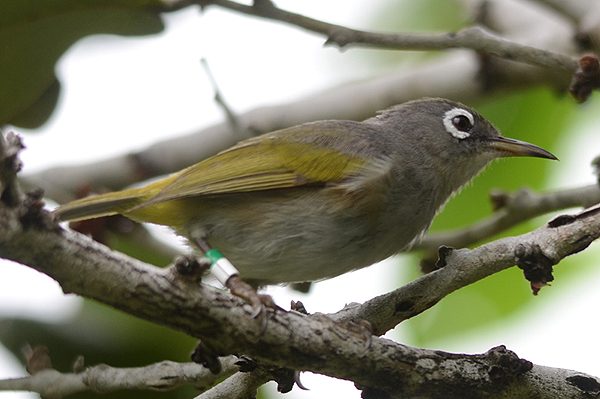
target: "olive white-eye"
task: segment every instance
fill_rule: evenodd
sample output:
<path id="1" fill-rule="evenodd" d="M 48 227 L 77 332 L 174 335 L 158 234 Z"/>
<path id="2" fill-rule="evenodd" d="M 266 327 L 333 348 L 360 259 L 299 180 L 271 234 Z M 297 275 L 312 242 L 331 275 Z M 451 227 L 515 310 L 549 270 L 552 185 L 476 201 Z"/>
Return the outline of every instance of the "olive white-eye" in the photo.
<path id="1" fill-rule="evenodd" d="M 81 199 L 59 207 L 55 212 L 64 220 L 78 220 L 121 214 L 134 220 L 170 226 L 179 234 L 187 237 L 193 246 L 203 242 L 220 251 L 238 269 L 240 278 L 260 285 L 321 280 L 368 266 L 408 248 L 426 232 L 436 214 L 451 196 L 474 177 L 491 161 L 499 157 L 524 156 L 556 159 L 552 154 L 532 144 L 505 138 L 482 116 L 464 105 L 443 99 L 423 99 L 398 105 L 362 122 L 333 120 L 308 123 L 259 136 L 242 142 L 216 155 L 168 177 L 145 186 Z"/>

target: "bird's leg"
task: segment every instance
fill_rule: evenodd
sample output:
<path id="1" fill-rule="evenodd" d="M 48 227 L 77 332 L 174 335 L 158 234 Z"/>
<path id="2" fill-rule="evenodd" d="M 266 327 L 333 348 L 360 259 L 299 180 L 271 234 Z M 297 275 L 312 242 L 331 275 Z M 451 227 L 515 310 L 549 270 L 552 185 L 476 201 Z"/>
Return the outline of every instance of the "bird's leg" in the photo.
<path id="1" fill-rule="evenodd" d="M 262 321 L 262 331 L 266 328 L 265 306 L 274 309 L 280 309 L 269 295 L 259 295 L 254 288 L 239 277 L 239 272 L 231 262 L 226 258 L 216 249 L 212 248 L 205 239 L 195 239 L 196 245 L 205 253 L 205 257 L 209 259 L 211 264 L 210 270 L 214 277 L 222 284 L 229 289 L 232 294 L 241 298 L 248 302 L 253 308 L 252 318 L 260 317 Z"/>

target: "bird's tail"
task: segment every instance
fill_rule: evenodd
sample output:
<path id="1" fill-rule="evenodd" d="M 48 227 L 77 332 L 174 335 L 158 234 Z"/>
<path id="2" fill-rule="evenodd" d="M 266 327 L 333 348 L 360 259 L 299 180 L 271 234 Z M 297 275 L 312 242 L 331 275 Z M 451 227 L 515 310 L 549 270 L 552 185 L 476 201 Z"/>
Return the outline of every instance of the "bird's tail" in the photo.
<path id="1" fill-rule="evenodd" d="M 53 212 L 59 216 L 61 220 L 68 221 L 76 221 L 97 218 L 122 213 L 144 202 L 147 195 L 143 188 L 136 188 L 127 190 L 114 192 L 88 197 L 73 201 L 59 207 Z"/>

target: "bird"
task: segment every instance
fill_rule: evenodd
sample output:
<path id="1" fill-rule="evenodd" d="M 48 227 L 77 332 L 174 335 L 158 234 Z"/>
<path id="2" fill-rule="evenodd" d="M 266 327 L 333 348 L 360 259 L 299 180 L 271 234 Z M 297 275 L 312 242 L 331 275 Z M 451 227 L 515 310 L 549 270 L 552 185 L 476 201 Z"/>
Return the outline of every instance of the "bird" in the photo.
<path id="1" fill-rule="evenodd" d="M 187 238 L 194 251 L 202 255 L 217 249 L 216 263 L 225 260 L 217 270 L 223 283 L 233 274 L 254 286 L 323 280 L 368 266 L 408 249 L 423 236 L 444 204 L 493 160 L 504 157 L 525 156 L 557 160 L 551 153 L 530 143 L 503 137 L 494 126 L 476 111 L 462 104 L 441 98 L 425 98 L 393 106 L 364 121 L 330 120 L 311 122 L 250 138 L 179 172 L 145 186 L 79 199 L 61 206 L 53 212 L 62 220 L 74 221 L 119 214 L 136 221 L 169 226 L 178 234 Z"/>

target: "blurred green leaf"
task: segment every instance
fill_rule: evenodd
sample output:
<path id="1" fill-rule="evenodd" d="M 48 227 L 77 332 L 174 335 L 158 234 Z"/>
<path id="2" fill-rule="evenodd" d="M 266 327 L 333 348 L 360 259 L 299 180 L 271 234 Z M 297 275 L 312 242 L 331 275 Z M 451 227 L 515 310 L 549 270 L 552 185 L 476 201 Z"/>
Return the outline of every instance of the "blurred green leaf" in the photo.
<path id="1" fill-rule="evenodd" d="M 54 80 L 46 90 L 26 109 L 21 113 L 14 116 L 10 122 L 13 126 L 18 126 L 29 129 L 34 129 L 44 123 L 51 115 L 58 101 L 60 90 L 60 84 L 58 80 Z"/>
<path id="2" fill-rule="evenodd" d="M 511 316 L 528 305 L 533 300 L 540 300 L 531 294 L 529 285 L 518 268 L 514 267 L 451 294 L 432 309 L 406 323 L 417 341 L 412 344 L 426 346 L 435 340 L 456 335 Z M 567 96 L 559 97 L 548 89 L 540 88 L 525 91 L 518 94 L 502 95 L 493 100 L 474 107 L 493 123 L 505 136 L 527 141 L 553 151 L 564 133 L 566 125 L 576 110 L 576 105 Z M 432 230 L 456 229 L 474 222 L 491 214 L 491 207 L 487 197 L 489 190 L 495 188 L 512 191 L 524 186 L 539 190 L 544 188 L 552 163 L 548 160 L 528 158 L 509 158 L 491 166 L 457 197 L 452 199 L 433 224 Z M 522 234 L 539 226 L 539 219 L 515 227 L 503 233 L 502 237 Z M 578 266 L 566 267 L 564 260 L 560 265 L 560 279 L 572 274 L 582 273 Z M 542 289 L 542 296 L 551 288 Z"/>
<path id="3" fill-rule="evenodd" d="M 406 322 L 411 339 L 409 344 L 424 347 L 435 347 L 436 341 L 468 336 L 477 333 L 479 328 L 487 326 L 508 326 L 515 317 L 535 305 L 549 301 L 554 297 L 562 295 L 565 289 L 569 289 L 590 273 L 594 273 L 598 265 L 597 254 L 592 251 L 585 251 L 574 256 L 563 259 L 555 268 L 554 273 L 555 281 L 549 286 L 543 288 L 537 296 L 533 295 L 520 269 L 514 267 L 489 277 L 449 295 L 430 310 Z"/>
<path id="4" fill-rule="evenodd" d="M 163 30 L 163 25 L 159 13 L 165 6 L 160 0 L 38 0 L 36 1 L 5 1 L 0 4 L 0 66 L 0 126 L 9 123 L 30 128 L 37 127 L 48 118 L 55 106 L 58 94 L 58 86 L 54 71 L 55 63 L 72 44 L 83 37 L 94 34 L 141 35 L 154 34 Z"/>
<path id="5" fill-rule="evenodd" d="M 422 0 L 418 1 L 408 0 L 396 1 L 388 2 L 386 11 L 379 16 L 377 23 L 378 26 L 382 26 L 394 30 L 400 30 L 404 32 L 449 32 L 456 31 L 463 27 L 467 22 L 468 13 L 465 12 L 465 8 L 462 2 L 455 0 Z"/>

